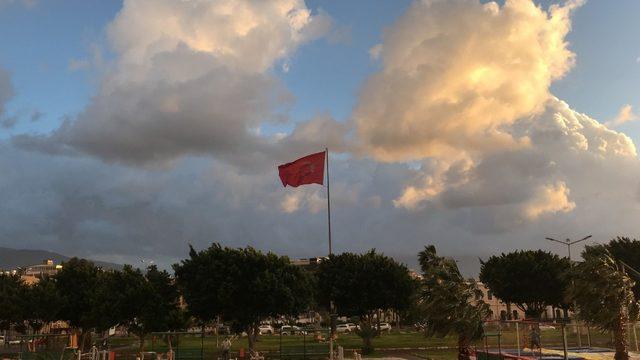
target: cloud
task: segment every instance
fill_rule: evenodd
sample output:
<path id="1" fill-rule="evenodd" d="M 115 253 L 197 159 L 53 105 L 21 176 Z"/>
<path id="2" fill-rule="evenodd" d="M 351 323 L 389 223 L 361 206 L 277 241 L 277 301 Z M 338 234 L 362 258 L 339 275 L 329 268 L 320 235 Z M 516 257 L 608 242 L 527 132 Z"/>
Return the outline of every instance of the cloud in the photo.
<path id="1" fill-rule="evenodd" d="M 613 119 L 607 122 L 606 125 L 610 127 L 616 127 L 626 123 L 640 119 L 640 117 L 638 114 L 634 113 L 633 108 L 630 104 L 625 104 L 619 111 L 618 115 Z"/>
<path id="2" fill-rule="evenodd" d="M 0 9 L 5 6 L 9 6 L 15 4 L 19 4 L 23 6 L 28 9 L 32 9 L 33 8 L 38 4 L 38 0 L 0 0 Z"/>
<path id="3" fill-rule="evenodd" d="M 575 203 L 569 200 L 569 190 L 564 182 L 558 182 L 555 184 L 549 184 L 536 189 L 533 199 L 525 205 L 524 212 L 527 217 L 531 219 L 536 219 L 545 214 L 551 214 L 559 212 L 570 212 L 576 207 Z"/>
<path id="4" fill-rule="evenodd" d="M 271 71 L 279 62 L 286 62 L 299 46 L 324 34 L 329 30 L 330 21 L 325 13 L 313 14 L 301 0 L 240 2 L 227 0 L 209 1 L 132 0 L 124 2 L 122 9 L 108 27 L 108 37 L 117 58 L 102 80 L 98 93 L 82 112 L 48 136 L 20 139 L 20 143 L 45 142 L 37 148 L 72 148 L 108 161 L 136 165 L 165 165 L 183 156 L 206 154 L 229 159 L 260 154 L 269 141 L 251 131 L 265 123 L 286 121 L 286 108 L 291 104 L 292 96 Z M 73 62 L 72 67 L 83 66 L 84 62 Z"/>
<path id="5" fill-rule="evenodd" d="M 507 0 L 502 7 L 493 2 L 483 4 L 476 0 L 452 0 L 448 1 L 416 1 L 394 25 L 385 31 L 382 45 L 373 48 L 371 55 L 382 59 L 382 69 L 368 79 L 361 92 L 359 102 L 354 113 L 358 138 L 362 151 L 382 161 L 401 161 L 421 159 L 427 157 L 458 157 L 461 152 L 472 154 L 498 149 L 527 147 L 527 138 L 517 138 L 503 130 L 519 119 L 540 113 L 548 96 L 551 82 L 564 76 L 574 64 L 574 55 L 568 48 L 564 38 L 570 29 L 570 13 L 580 2 L 571 2 L 544 10 L 529 0 Z"/>

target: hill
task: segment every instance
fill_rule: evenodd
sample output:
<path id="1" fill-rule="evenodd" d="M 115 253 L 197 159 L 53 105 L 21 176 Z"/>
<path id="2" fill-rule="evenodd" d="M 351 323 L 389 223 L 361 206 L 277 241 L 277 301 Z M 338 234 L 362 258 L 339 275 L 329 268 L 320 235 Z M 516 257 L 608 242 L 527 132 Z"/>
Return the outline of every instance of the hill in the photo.
<path id="1" fill-rule="evenodd" d="M 42 263 L 45 259 L 52 259 L 57 264 L 69 260 L 70 257 L 53 252 L 41 250 L 21 249 L 13 249 L 4 247 L 0 247 L 0 269 L 7 270 L 14 269 L 18 267 L 23 267 Z M 122 265 L 92 260 L 96 265 L 104 268 L 115 269 L 121 269 Z"/>

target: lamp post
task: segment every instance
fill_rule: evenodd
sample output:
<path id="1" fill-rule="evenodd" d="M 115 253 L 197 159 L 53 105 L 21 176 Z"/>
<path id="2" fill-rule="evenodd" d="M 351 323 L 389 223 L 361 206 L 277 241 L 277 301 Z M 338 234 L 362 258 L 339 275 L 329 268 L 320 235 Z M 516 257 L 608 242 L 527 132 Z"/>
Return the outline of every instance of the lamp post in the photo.
<path id="1" fill-rule="evenodd" d="M 568 238 L 564 241 L 559 240 L 548 237 L 544 238 L 550 241 L 556 242 L 567 246 L 568 252 L 568 258 L 571 263 L 571 246 L 578 243 L 586 240 L 592 237 L 592 235 L 590 235 L 578 240 L 572 241 Z"/>

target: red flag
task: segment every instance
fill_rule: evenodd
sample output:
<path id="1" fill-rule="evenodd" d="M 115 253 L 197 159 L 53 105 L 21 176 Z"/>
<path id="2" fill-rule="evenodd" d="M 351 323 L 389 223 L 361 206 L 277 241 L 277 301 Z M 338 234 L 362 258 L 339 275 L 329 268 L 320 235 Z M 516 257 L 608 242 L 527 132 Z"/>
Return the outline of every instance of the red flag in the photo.
<path id="1" fill-rule="evenodd" d="M 312 154 L 286 164 L 278 166 L 279 175 L 284 187 L 288 186 L 297 187 L 301 185 L 314 183 L 323 185 L 324 175 L 325 152 L 320 152 L 318 153 Z"/>

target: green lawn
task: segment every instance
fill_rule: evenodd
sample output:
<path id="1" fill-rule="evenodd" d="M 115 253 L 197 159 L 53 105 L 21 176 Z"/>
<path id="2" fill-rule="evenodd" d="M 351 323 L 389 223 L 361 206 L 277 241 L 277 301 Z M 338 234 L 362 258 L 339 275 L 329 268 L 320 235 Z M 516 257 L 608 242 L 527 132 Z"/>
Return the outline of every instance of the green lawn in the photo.
<path id="1" fill-rule="evenodd" d="M 412 331 L 394 331 L 389 334 L 385 333 L 372 341 L 376 351 L 371 357 L 391 356 L 402 353 L 435 360 L 456 359 L 456 337 L 434 338 L 426 338 L 423 333 Z M 279 350 L 282 349 L 282 359 L 323 358 L 328 352 L 328 343 L 315 341 L 313 335 L 303 336 L 299 335 L 291 336 L 266 335 L 260 337 L 257 346 L 257 351 L 266 352 L 272 358 L 280 358 Z M 210 335 L 201 340 L 200 334 L 181 334 L 177 340 L 173 339 L 172 343 L 178 359 L 200 359 L 201 345 L 206 358 L 216 359 L 220 350 L 216 344 L 216 337 Z M 117 360 L 134 359 L 138 348 L 138 340 L 132 336 L 123 338 L 111 338 L 108 345 L 118 353 Z M 501 328 L 487 328 L 489 334 L 501 334 L 500 344 L 503 349 L 516 348 L 516 336 L 515 327 L 505 326 Z M 543 347 L 562 347 L 562 333 L 559 329 L 543 330 L 541 338 Z M 360 349 L 362 341 L 356 334 L 339 334 L 336 344 L 348 349 Z M 168 345 L 161 336 L 147 338 L 145 342 L 145 351 L 165 352 L 168 350 Z M 591 346 L 611 347 L 609 335 L 590 330 Z M 242 348 L 248 349 L 247 338 L 234 339 L 231 352 L 236 353 Z M 573 347 L 578 346 L 578 337 L 575 331 L 567 330 L 568 346 Z M 499 339 L 495 336 L 487 339 L 489 349 L 497 349 Z M 586 327 L 581 335 L 583 347 L 587 345 Z M 484 348 L 485 344 L 479 341 L 475 345 L 479 350 Z M 528 337 L 528 331 L 520 329 L 521 337 Z M 351 350 L 345 350 L 345 356 L 351 357 Z M 634 350 L 634 338 L 628 342 Z M 526 340 L 521 338 L 520 346 L 524 346 Z M 221 336 L 217 339 L 221 343 L 225 336 Z"/>

